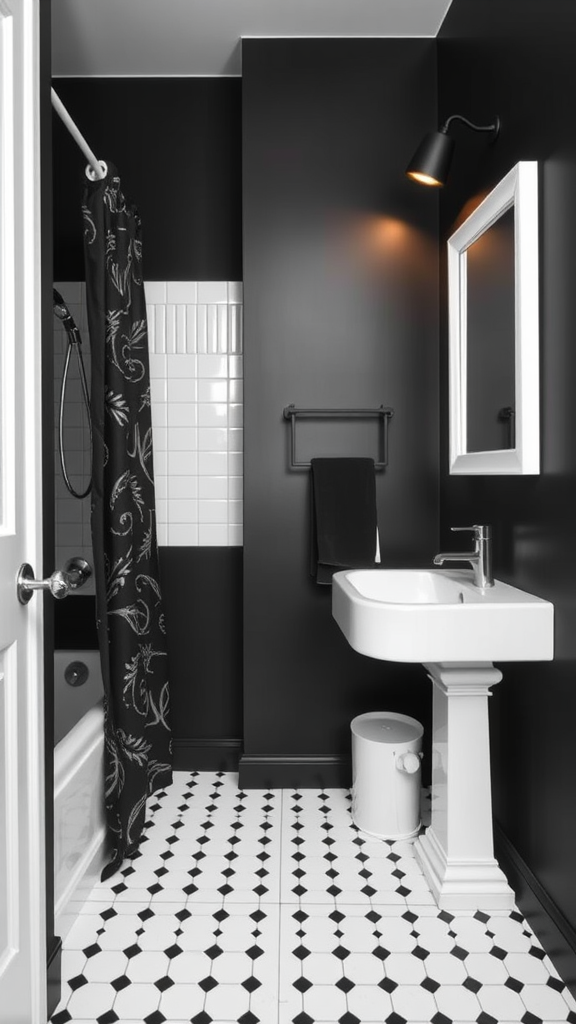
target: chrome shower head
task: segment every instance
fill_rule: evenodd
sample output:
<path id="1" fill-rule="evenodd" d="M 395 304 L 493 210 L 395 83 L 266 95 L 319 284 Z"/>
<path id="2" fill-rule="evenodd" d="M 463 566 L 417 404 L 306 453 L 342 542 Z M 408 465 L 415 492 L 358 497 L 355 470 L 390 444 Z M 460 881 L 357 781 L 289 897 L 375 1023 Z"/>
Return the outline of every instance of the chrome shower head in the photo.
<path id="1" fill-rule="evenodd" d="M 54 313 L 59 319 L 63 321 L 69 318 L 71 319 L 71 315 L 61 294 L 53 287 L 53 309 Z"/>

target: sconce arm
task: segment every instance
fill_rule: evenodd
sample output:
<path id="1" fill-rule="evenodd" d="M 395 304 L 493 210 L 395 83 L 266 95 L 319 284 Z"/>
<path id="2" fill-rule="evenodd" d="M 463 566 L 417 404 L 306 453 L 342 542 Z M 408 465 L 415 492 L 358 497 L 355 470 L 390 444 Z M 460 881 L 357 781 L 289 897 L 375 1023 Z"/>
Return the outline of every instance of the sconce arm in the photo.
<path id="1" fill-rule="evenodd" d="M 486 126 L 478 126 L 462 115 L 455 114 L 449 117 L 441 127 L 439 131 L 444 134 L 447 134 L 452 121 L 457 120 L 462 122 L 475 131 L 486 132 L 494 132 L 492 141 L 495 141 L 499 134 L 501 123 L 500 119 L 496 114 L 494 121 L 494 123 Z"/>

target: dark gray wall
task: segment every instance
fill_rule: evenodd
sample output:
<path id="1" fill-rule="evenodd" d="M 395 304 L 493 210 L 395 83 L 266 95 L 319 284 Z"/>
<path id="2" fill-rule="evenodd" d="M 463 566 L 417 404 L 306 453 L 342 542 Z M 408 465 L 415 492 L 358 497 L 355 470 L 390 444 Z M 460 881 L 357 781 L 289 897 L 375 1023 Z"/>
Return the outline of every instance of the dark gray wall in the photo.
<path id="1" fill-rule="evenodd" d="M 241 82 L 240 78 L 76 78 L 56 79 L 53 86 L 99 159 L 111 161 L 121 174 L 124 189 L 139 209 L 143 226 L 144 271 L 146 280 L 242 280 L 240 143 L 241 137 Z M 53 122 L 56 173 L 54 177 L 55 280 L 82 280 L 83 254 L 81 208 L 85 160 L 56 113 Z"/>
<path id="2" fill-rule="evenodd" d="M 502 666 L 504 677 L 492 699 L 494 803 L 496 817 L 520 860 L 519 867 L 542 897 L 539 906 L 519 875 L 519 894 L 524 886 L 527 908 L 532 903 L 540 937 L 554 957 L 566 981 L 576 980 L 576 907 L 576 816 L 573 810 L 576 769 L 574 726 L 576 719 L 576 648 L 574 622 L 576 602 L 576 346 L 573 339 L 576 316 L 576 134 L 568 114 L 576 101 L 576 12 L 572 0 L 513 0 L 489 4 L 484 0 L 453 0 L 439 38 L 439 120 L 457 112 L 487 124 L 497 112 L 502 118 L 501 136 L 493 148 L 464 128 L 449 186 L 443 192 L 441 204 L 442 237 L 447 237 L 462 205 L 491 186 L 520 159 L 538 159 L 541 184 L 541 391 L 542 473 L 535 478 L 447 477 L 447 424 L 442 429 L 441 520 L 445 543 L 449 543 L 449 525 L 491 521 L 495 532 L 495 576 L 552 601 L 555 606 L 555 658 L 553 663 Z M 442 374 L 442 408 L 446 408 L 445 362 Z M 441 334 L 443 356 L 446 352 L 446 323 Z"/>
<path id="3" fill-rule="evenodd" d="M 244 757 L 241 763 L 241 784 L 302 784 L 345 778 L 343 763 L 349 754 L 349 722 L 356 713 L 377 709 L 400 710 L 429 721 L 430 686 L 421 667 L 385 664 L 355 654 L 331 618 L 331 588 L 317 586 L 309 576 L 309 473 L 287 469 L 288 428 L 281 413 L 290 402 L 302 407 L 393 406 L 388 469 L 376 477 L 383 567 L 429 565 L 438 543 L 438 452 L 437 227 L 436 204 L 404 178 L 403 169 L 421 135 L 436 119 L 435 40 L 248 40 L 243 43 L 243 183 L 245 336 Z M 375 425 L 357 432 L 344 422 L 302 430 L 299 457 L 327 454 L 375 455 Z"/>

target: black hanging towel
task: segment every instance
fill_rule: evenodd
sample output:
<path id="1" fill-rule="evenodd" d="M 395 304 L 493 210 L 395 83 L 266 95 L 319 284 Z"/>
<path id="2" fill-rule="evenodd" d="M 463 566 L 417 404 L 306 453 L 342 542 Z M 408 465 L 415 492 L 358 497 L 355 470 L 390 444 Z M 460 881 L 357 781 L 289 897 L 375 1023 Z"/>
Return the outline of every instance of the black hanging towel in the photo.
<path id="1" fill-rule="evenodd" d="M 144 824 L 147 794 L 171 783 L 172 765 L 166 637 L 160 587 L 156 531 L 148 347 L 139 217 L 135 208 L 127 204 L 115 168 L 109 164 L 107 177 L 86 185 L 83 206 L 87 300 L 92 359 L 91 402 L 93 438 L 92 528 L 98 635 L 105 697 L 105 803 L 112 858 L 102 873 L 102 881 L 118 870 L 124 858 L 136 852 Z"/>
<path id="2" fill-rule="evenodd" d="M 345 568 L 369 568 L 375 566 L 377 530 L 375 471 L 374 460 L 367 458 L 313 458 L 311 462 L 312 486 L 312 556 L 311 573 L 319 584 L 331 584 L 333 572 Z"/>

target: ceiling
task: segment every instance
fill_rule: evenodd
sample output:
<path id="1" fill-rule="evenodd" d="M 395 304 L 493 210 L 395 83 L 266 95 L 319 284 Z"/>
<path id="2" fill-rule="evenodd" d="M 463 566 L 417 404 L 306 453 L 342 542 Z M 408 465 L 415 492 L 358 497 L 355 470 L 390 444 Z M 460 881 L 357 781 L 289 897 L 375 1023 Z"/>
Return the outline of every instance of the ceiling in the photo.
<path id="1" fill-rule="evenodd" d="M 241 75 L 241 37 L 435 37 L 452 0 L 52 0 L 53 76 L 154 76 Z"/>

